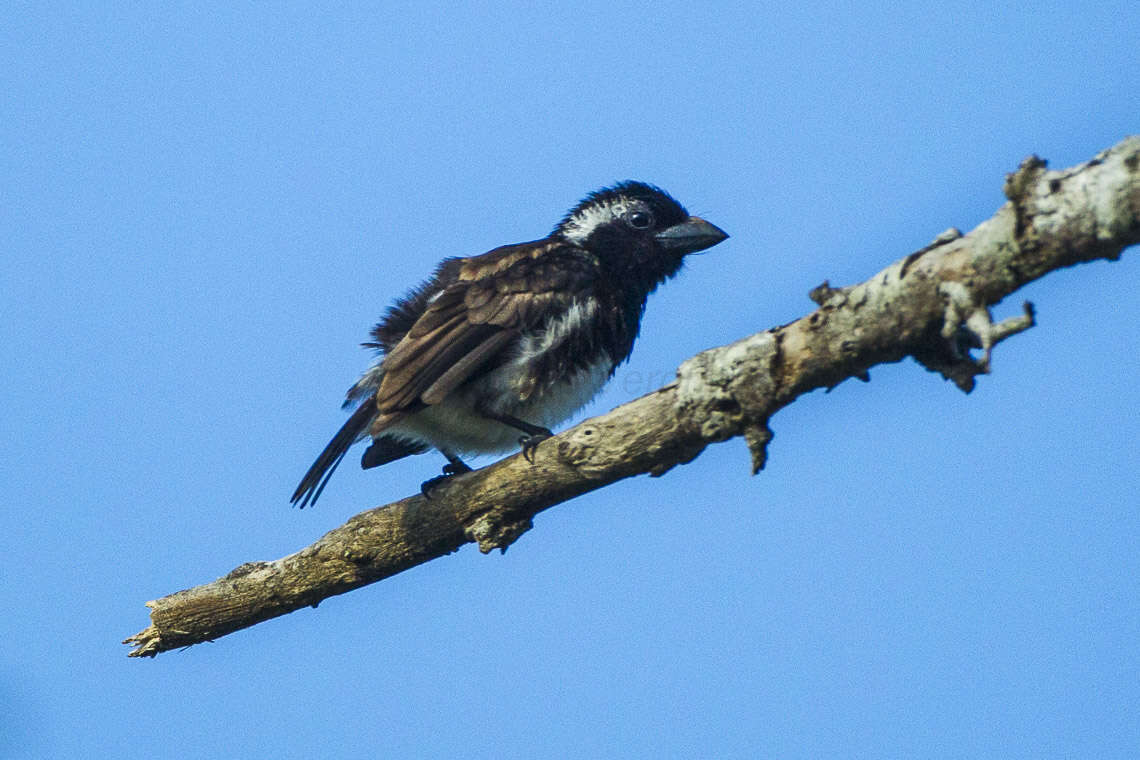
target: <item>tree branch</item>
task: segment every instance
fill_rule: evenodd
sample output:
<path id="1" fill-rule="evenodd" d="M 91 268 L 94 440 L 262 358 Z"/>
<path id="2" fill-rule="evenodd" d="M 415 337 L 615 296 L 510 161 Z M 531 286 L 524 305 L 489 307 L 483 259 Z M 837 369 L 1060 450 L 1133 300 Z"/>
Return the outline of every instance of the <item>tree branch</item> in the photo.
<path id="1" fill-rule="evenodd" d="M 657 476 L 698 456 L 709 443 L 743 435 L 750 450 L 754 473 L 764 466 L 771 415 L 812 389 L 832 387 L 850 377 L 866 379 L 869 367 L 911 356 L 969 392 L 977 375 L 987 373 L 995 344 L 1034 325 L 1032 307 L 1026 303 L 1024 315 L 994 325 L 987 308 L 1047 272 L 1098 259 L 1116 260 L 1126 247 L 1140 242 L 1140 137 L 1129 138 L 1080 166 L 1050 172 L 1038 157 L 1027 158 L 1005 181 L 1006 205 L 966 236 L 953 229 L 859 285 L 833 289 L 826 282 L 810 294 L 820 307 L 802 319 L 699 354 L 680 365 L 675 382 L 555 436 L 537 447 L 533 465 L 518 454 L 475 472 L 450 479 L 427 499 L 418 495 L 363 512 L 302 550 L 275 561 L 246 563 L 216 581 L 149 602 L 151 626 L 123 642 L 137 647 L 129 655 L 139 657 L 210 640 L 390 576 L 476 541 L 483 552 L 506 548 L 532 526 L 533 516 L 549 507 L 621 479 L 642 474 Z"/>

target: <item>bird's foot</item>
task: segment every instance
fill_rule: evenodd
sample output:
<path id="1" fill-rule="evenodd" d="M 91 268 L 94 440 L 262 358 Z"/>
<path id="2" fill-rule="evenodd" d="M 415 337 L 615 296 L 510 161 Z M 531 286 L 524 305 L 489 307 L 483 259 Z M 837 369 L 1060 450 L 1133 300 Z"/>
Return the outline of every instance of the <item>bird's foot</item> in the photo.
<path id="1" fill-rule="evenodd" d="M 425 481 L 421 484 L 421 492 L 426 498 L 431 499 L 431 491 L 452 477 L 456 475 L 472 472 L 472 468 L 461 461 L 457 460 L 443 466 L 441 475 Z"/>
<path id="2" fill-rule="evenodd" d="M 525 460 L 534 465 L 534 453 L 538 445 L 543 441 L 553 436 L 553 433 L 549 430 L 542 431 L 520 437 L 519 442 Z"/>

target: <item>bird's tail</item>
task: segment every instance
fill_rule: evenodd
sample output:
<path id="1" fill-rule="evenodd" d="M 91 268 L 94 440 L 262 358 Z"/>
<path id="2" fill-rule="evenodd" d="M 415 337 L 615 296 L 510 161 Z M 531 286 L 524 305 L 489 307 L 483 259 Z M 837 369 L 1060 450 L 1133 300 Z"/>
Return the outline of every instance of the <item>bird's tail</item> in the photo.
<path id="1" fill-rule="evenodd" d="M 370 423 L 377 413 L 376 403 L 374 394 L 363 402 L 334 436 L 306 473 L 291 498 L 291 503 L 303 508 L 316 502 L 328 481 L 352 445 L 366 434 Z"/>

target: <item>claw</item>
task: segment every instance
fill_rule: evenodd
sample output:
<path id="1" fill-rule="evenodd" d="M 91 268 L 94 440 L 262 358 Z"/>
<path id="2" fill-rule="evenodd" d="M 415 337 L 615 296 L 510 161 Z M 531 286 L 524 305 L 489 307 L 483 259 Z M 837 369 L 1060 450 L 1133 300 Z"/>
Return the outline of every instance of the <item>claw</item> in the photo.
<path id="1" fill-rule="evenodd" d="M 431 492 L 450 476 L 448 475 L 440 475 L 421 482 L 421 492 L 426 499 L 430 500 L 432 497 Z"/>
<path id="2" fill-rule="evenodd" d="M 471 468 L 461 461 L 457 460 L 443 466 L 441 475 L 432 478 L 421 483 L 421 492 L 426 499 L 431 499 L 431 491 L 452 477 L 473 471 Z"/>
<path id="3" fill-rule="evenodd" d="M 523 436 L 519 438 L 519 443 L 522 448 L 522 453 L 526 461 L 533 465 L 534 463 L 534 453 L 539 443 L 551 437 L 553 433 L 547 432 Z"/>
<path id="4" fill-rule="evenodd" d="M 442 468 L 443 475 L 438 477 L 445 477 L 472 472 L 472 468 L 461 461 L 450 462 Z"/>

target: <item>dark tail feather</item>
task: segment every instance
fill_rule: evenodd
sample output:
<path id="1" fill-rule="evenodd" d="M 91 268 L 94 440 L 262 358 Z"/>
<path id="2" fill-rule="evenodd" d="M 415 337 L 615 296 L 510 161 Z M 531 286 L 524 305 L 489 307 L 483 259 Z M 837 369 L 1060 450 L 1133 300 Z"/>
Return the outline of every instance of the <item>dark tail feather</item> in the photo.
<path id="1" fill-rule="evenodd" d="M 411 455 L 424 453 L 430 448 L 427 444 L 417 443 L 400 439 L 390 436 L 382 436 L 375 439 L 362 456 L 361 465 L 364 470 L 386 464 Z"/>
<path id="2" fill-rule="evenodd" d="M 299 509 L 314 504 L 349 449 L 363 434 L 377 412 L 374 396 L 362 403 L 331 440 L 304 476 L 291 498 L 291 503 L 295 504 L 299 502 Z"/>

